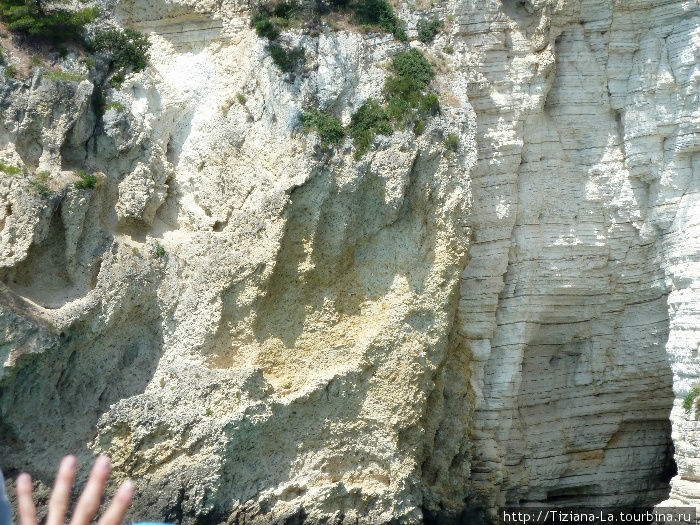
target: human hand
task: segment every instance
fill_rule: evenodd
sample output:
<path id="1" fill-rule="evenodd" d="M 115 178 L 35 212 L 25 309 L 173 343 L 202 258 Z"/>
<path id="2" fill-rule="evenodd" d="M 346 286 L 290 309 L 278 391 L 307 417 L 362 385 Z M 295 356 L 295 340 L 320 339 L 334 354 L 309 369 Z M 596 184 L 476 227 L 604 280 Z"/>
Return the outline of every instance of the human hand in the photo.
<path id="1" fill-rule="evenodd" d="M 109 458 L 105 456 L 99 456 L 94 463 L 87 483 L 74 509 L 70 525 L 89 525 L 99 508 L 111 467 Z M 69 505 L 71 492 L 76 470 L 77 461 L 75 456 L 65 456 L 61 462 L 48 505 L 48 515 L 44 525 L 64 525 L 66 513 Z M 22 472 L 16 481 L 16 487 L 19 521 L 20 525 L 37 525 L 36 512 L 33 500 L 31 475 Z M 119 525 L 131 503 L 134 491 L 134 484 L 127 479 L 119 488 L 114 496 L 110 505 L 96 525 Z"/>

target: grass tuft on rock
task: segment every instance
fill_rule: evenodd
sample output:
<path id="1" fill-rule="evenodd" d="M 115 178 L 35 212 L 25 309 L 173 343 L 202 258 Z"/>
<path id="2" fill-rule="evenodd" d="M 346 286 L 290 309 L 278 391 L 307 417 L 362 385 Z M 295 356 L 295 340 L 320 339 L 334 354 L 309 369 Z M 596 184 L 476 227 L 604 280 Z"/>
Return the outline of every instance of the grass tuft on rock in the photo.
<path id="1" fill-rule="evenodd" d="M 48 181 L 50 177 L 50 172 L 46 171 L 42 171 L 35 174 L 29 181 L 29 183 L 37 194 L 43 197 L 47 197 L 51 195 L 52 191 L 48 185 Z"/>
<path id="2" fill-rule="evenodd" d="M 126 110 L 126 108 L 123 103 L 122 103 L 118 101 L 114 101 L 105 105 L 104 109 L 107 110 L 113 109 L 118 112 L 122 112 Z"/>
<path id="3" fill-rule="evenodd" d="M 12 79 L 17 78 L 18 75 L 18 71 L 16 65 L 12 64 L 10 64 L 5 67 L 4 75 L 6 79 Z"/>
<path id="4" fill-rule="evenodd" d="M 78 175 L 79 179 L 75 183 L 75 188 L 83 190 L 92 189 L 96 186 L 97 178 L 95 175 L 87 173 L 85 170 L 78 170 Z"/>

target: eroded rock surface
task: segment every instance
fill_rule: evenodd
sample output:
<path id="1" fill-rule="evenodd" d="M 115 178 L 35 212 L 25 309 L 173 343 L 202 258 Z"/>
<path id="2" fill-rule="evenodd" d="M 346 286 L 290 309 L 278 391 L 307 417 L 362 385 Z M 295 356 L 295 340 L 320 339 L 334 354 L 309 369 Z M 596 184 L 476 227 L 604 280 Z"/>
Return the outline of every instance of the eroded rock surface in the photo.
<path id="1" fill-rule="evenodd" d="M 369 153 L 355 160 L 349 139 L 332 154 L 315 135 L 300 134 L 299 114 L 311 105 L 331 110 L 346 122 L 367 97 L 380 98 L 389 61 L 403 45 L 389 36 L 322 25 L 316 34 L 288 30 L 283 37 L 306 51 L 306 67 L 297 75 L 280 75 L 262 40 L 248 26 L 249 6 L 203 2 L 120 3 L 102 6 L 115 20 L 150 34 L 151 66 L 106 93 L 109 108 L 100 120 L 92 113 L 93 81 L 45 78 L 5 82 L 0 91 L 0 162 L 27 167 L 28 173 L 0 175 L 0 463 L 11 479 L 22 468 L 34 473 L 44 491 L 62 454 L 75 450 L 85 464 L 96 452 L 112 455 L 117 480 L 130 476 L 139 484 L 133 517 L 189 523 L 417 523 L 429 519 L 474 520 L 473 508 L 530 502 L 565 505 L 700 503 L 696 412 L 685 413 L 680 401 L 698 380 L 697 280 L 700 276 L 698 188 L 698 98 L 699 8 L 693 1 L 460 1 L 399 8 L 412 36 L 421 17 L 437 15 L 447 24 L 430 46 L 412 42 L 434 61 L 441 111 L 419 136 L 408 130 L 377 137 Z M 75 189 L 76 169 L 98 173 L 95 189 Z M 47 191 L 39 191 L 34 173 L 50 171 Z M 460 137 L 456 153 L 443 144 L 450 133 Z"/>

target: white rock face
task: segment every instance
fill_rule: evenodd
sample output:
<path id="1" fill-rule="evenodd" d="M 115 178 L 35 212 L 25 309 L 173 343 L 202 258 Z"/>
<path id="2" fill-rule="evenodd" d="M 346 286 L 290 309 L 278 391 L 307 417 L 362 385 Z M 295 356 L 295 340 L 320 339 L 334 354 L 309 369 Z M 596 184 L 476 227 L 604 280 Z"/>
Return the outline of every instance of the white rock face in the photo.
<path id="1" fill-rule="evenodd" d="M 700 262 L 698 66 L 700 9 L 691 1 L 459 0 L 421 11 L 400 7 L 412 35 L 421 16 L 443 16 L 447 26 L 429 47 L 415 42 L 435 63 L 441 111 L 418 137 L 409 130 L 378 137 L 368 153 L 356 161 L 349 139 L 333 154 L 321 148 L 316 134 L 301 135 L 298 120 L 302 110 L 315 106 L 333 111 L 346 122 L 367 97 L 380 98 L 391 55 L 405 46 L 388 36 L 320 27 L 317 35 L 291 29 L 283 37 L 306 51 L 306 67 L 297 76 L 281 75 L 249 23 L 248 6 L 184 1 L 103 6 L 117 20 L 150 34 L 152 66 L 105 93 L 112 104 L 98 124 L 90 108 L 91 81 L 48 80 L 7 81 L 0 89 L 0 162 L 27 167 L 28 173 L 0 174 L 0 464 L 9 474 L 28 468 L 46 488 L 60 455 L 76 451 L 84 461 L 100 451 L 112 455 L 117 479 L 132 476 L 139 486 L 133 517 L 189 523 L 268 523 L 285 520 L 314 523 L 413 523 L 443 518 L 475 520 L 474 508 L 539 502 L 555 505 L 700 504 L 696 412 L 685 413 L 681 400 L 700 379 L 697 298 Z M 72 183 L 80 168 L 99 173 L 96 189 L 80 191 Z M 442 143 L 451 132 L 461 139 L 455 154 Z M 32 172 L 52 173 L 42 193 Z"/>

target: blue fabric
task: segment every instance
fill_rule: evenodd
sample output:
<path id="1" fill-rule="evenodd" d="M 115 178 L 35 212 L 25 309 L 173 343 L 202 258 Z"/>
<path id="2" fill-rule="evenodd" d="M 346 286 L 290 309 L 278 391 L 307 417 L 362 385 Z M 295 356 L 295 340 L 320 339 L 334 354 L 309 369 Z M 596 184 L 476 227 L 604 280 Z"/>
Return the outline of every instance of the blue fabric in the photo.
<path id="1" fill-rule="evenodd" d="M 11 508 L 5 492 L 5 481 L 1 470 L 0 472 L 0 525 L 10 525 L 12 517 L 11 514 Z"/>

